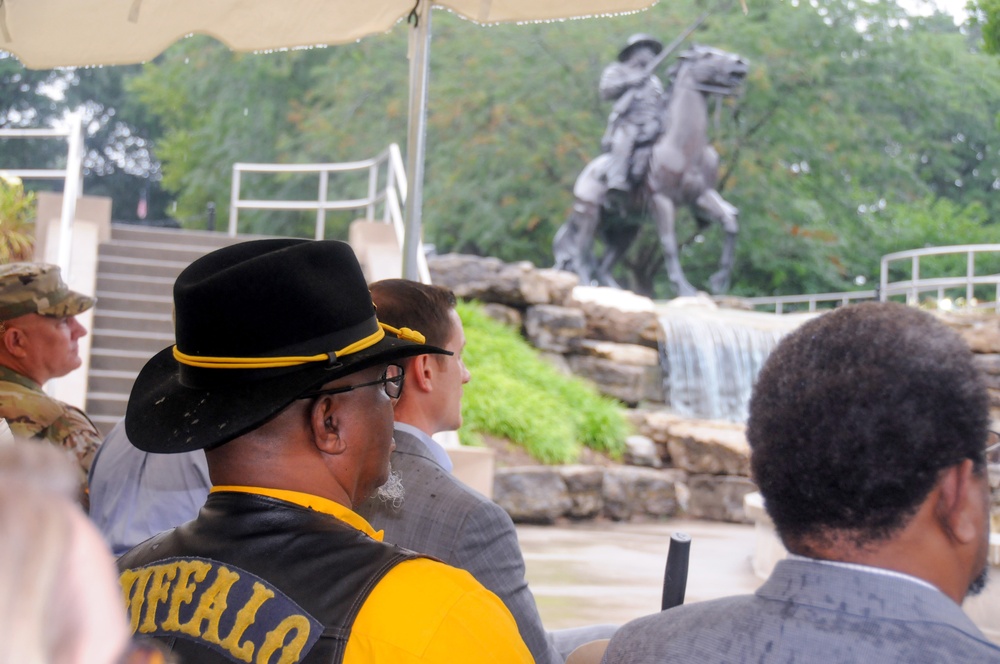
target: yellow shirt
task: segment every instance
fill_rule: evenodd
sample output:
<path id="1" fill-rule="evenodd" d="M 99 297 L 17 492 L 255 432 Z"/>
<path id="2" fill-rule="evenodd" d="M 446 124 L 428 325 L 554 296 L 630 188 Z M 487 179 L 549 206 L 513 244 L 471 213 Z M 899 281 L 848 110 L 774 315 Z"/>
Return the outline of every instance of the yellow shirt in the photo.
<path id="1" fill-rule="evenodd" d="M 426 558 L 403 561 L 389 571 L 370 594 L 356 617 L 346 649 L 344 664 L 390 663 L 395 664 L 455 664 L 473 662 L 504 664 L 533 663 L 532 657 L 520 636 L 514 619 L 503 603 L 474 579 L 469 573 Z M 364 518 L 338 503 L 312 495 L 296 492 L 253 487 L 215 486 L 212 491 L 235 491 L 265 495 L 297 504 L 333 516 L 378 541 L 382 541 L 382 531 L 376 532 Z"/>

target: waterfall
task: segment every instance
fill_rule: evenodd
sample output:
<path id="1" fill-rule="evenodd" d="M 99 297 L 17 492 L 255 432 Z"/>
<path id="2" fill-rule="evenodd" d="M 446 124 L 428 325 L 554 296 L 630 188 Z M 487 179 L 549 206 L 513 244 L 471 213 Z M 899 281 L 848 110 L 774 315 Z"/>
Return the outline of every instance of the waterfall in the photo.
<path id="1" fill-rule="evenodd" d="M 674 412 L 685 417 L 745 422 L 748 414 L 748 404 L 753 383 L 764 362 L 781 337 L 802 322 L 802 316 L 783 316 L 731 310 L 696 308 L 668 308 L 659 309 L 659 320 L 664 333 L 664 340 L 660 350 L 668 402 Z"/>

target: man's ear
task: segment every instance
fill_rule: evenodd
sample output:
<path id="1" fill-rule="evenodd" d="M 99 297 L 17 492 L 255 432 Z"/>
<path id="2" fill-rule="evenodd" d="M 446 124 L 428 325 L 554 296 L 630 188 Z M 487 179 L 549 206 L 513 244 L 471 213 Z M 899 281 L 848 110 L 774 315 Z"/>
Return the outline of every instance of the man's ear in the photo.
<path id="1" fill-rule="evenodd" d="M 935 515 L 948 537 L 956 543 L 965 544 L 976 541 L 981 535 L 982 522 L 983 516 L 977 506 L 981 499 L 977 494 L 982 490 L 976 481 L 976 473 L 972 459 L 965 459 L 960 463 L 945 469 L 939 478 L 937 486 L 938 494 L 935 509 Z"/>
<path id="2" fill-rule="evenodd" d="M 429 392 L 433 389 L 434 371 L 438 368 L 432 360 L 432 356 L 428 354 L 424 354 L 413 357 L 409 362 L 409 366 L 406 369 L 405 379 L 406 387 L 412 389 L 417 389 L 423 392 Z"/>
<path id="3" fill-rule="evenodd" d="M 13 357 L 21 358 L 26 355 L 25 345 L 26 339 L 25 332 L 19 328 L 15 327 L 7 327 L 0 338 L 4 350 Z"/>
<path id="4" fill-rule="evenodd" d="M 341 421 L 333 398 L 329 395 L 324 395 L 317 398 L 309 411 L 311 428 L 315 444 L 318 449 L 327 454 L 340 454 L 345 451 L 346 445 L 340 434 Z"/>

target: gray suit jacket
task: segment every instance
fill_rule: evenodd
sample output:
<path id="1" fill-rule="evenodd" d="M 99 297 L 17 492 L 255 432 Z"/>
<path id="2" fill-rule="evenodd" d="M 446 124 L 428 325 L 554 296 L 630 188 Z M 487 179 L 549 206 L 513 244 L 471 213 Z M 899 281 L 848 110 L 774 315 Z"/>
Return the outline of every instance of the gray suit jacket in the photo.
<path id="1" fill-rule="evenodd" d="M 754 594 L 686 605 L 632 621 L 620 628 L 607 649 L 603 664 L 680 662 L 715 663 L 817 662 L 906 663 L 1000 663 L 1000 648 L 990 642 L 952 600 L 942 593 L 907 580 L 808 561 L 786 560 L 779 562 L 767 582 Z"/>
<path id="2" fill-rule="evenodd" d="M 487 498 L 464 485 L 434 461 L 424 444 L 413 436 L 397 429 L 394 433 L 396 448 L 391 457 L 392 469 L 400 473 L 405 491 L 403 505 L 397 510 L 375 498 L 364 503 L 357 511 L 377 530 L 385 530 L 384 541 L 433 556 L 453 566 L 467 570 L 484 586 L 500 598 L 515 618 L 522 638 L 538 664 L 562 664 L 562 659 L 552 645 L 542 625 L 535 602 L 525 579 L 525 567 L 513 522 L 504 510 Z"/>

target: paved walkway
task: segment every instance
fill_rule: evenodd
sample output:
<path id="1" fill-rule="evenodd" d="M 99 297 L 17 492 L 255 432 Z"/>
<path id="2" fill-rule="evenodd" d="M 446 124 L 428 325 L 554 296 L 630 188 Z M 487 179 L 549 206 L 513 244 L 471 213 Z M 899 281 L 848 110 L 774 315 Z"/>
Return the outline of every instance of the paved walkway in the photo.
<path id="1" fill-rule="evenodd" d="M 549 630 L 598 623 L 621 623 L 659 611 L 665 563 L 671 534 L 678 531 L 687 533 L 692 539 L 688 582 L 685 603 L 753 592 L 763 582 L 752 572 L 751 559 L 756 543 L 754 526 L 698 521 L 675 520 L 643 524 L 606 522 L 574 524 L 566 526 L 517 526 L 518 533 L 527 569 L 527 578 L 534 594 L 543 622 Z M 993 641 L 1000 642 L 1000 551 L 998 547 L 991 572 L 991 582 L 984 593 L 965 602 L 963 609 Z"/>
<path id="2" fill-rule="evenodd" d="M 686 603 L 730 595 L 752 592 L 763 582 L 752 573 L 750 560 L 754 547 L 754 526 L 745 525 L 679 520 L 644 524 L 622 523 L 575 524 L 567 526 L 518 526 L 518 533 L 527 568 L 527 577 L 546 628 L 555 629 L 598 623 L 622 623 L 637 617 L 659 611 L 666 557 L 671 533 L 680 531 L 692 536 Z"/>

